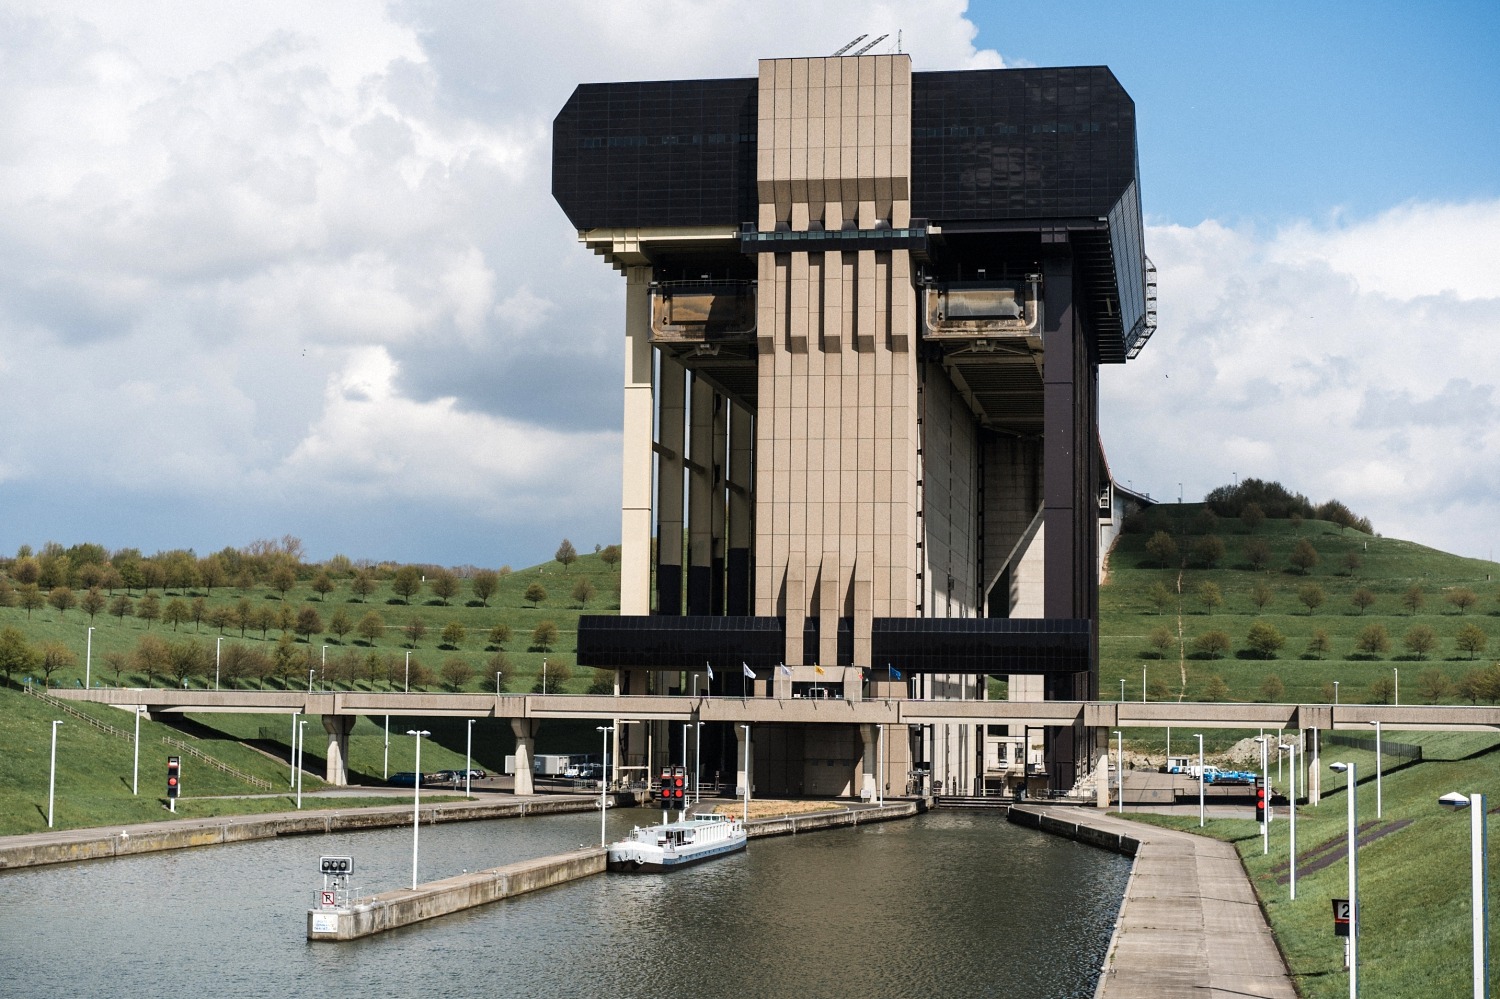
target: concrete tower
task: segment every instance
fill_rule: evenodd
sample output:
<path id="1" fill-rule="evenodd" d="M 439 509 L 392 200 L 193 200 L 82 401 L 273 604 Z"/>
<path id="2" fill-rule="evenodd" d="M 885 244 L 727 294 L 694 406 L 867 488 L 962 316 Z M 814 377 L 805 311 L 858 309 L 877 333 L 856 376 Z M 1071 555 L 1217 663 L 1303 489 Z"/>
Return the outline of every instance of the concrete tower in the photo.
<path id="1" fill-rule="evenodd" d="M 556 120 L 553 191 L 585 243 L 626 275 L 621 616 L 584 618 L 579 631 L 579 663 L 616 668 L 625 692 L 706 690 L 760 697 L 988 697 L 995 676 L 1012 699 L 1091 698 L 1096 694 L 1098 523 L 1110 505 L 1097 425 L 1098 365 L 1134 357 L 1154 327 L 1149 263 L 1143 257 L 1132 103 L 1106 68 L 913 74 L 906 55 L 762 60 L 758 79 L 581 85 Z M 756 741 L 760 791 L 853 794 L 867 788 L 871 734 L 851 725 L 791 723 Z M 976 725 L 916 726 L 887 762 L 970 790 L 985 781 L 984 734 Z M 1070 786 L 1092 750 L 1084 729 L 1037 732 L 1050 784 Z"/>

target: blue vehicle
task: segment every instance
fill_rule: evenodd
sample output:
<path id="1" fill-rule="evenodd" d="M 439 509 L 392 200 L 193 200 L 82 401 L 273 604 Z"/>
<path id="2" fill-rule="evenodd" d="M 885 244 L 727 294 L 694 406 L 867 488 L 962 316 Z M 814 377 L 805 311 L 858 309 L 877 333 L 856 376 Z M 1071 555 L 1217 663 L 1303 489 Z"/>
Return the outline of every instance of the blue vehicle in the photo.
<path id="1" fill-rule="evenodd" d="M 417 774 L 414 772 L 399 772 L 391 775 L 387 780 L 387 784 L 391 786 L 406 787 L 415 787 L 417 783 Z"/>

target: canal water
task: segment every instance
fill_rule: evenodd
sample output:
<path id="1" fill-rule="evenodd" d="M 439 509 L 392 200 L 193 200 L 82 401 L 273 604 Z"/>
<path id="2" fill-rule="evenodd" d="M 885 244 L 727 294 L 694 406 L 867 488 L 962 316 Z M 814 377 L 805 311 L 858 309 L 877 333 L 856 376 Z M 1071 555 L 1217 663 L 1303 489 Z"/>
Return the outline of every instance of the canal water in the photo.
<path id="1" fill-rule="evenodd" d="M 815 997 L 986 996 L 1049 999 L 1091 996 L 1130 869 L 1127 858 L 1012 826 L 998 813 L 937 811 L 911 820 L 753 841 L 742 854 L 665 875 L 604 875 L 354 942 L 313 944 L 305 941 L 305 913 L 323 882 L 317 871 L 319 855 L 352 855 L 359 895 L 407 886 L 411 876 L 411 828 L 276 840 L 0 873 L 0 996 L 77 999 L 90 996 L 173 997 L 403 996 L 446 997 Z M 419 878 L 424 881 L 599 842 L 598 813 L 422 827 Z M 630 810 L 609 814 L 610 838 L 659 818 L 660 812 Z"/>

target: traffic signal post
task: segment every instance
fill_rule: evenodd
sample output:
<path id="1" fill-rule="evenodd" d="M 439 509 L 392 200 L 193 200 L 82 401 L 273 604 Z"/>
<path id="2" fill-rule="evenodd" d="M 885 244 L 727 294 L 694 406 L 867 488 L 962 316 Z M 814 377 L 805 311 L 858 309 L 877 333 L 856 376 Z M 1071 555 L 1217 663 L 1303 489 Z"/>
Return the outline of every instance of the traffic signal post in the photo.
<path id="1" fill-rule="evenodd" d="M 176 756 L 169 756 L 167 762 L 166 788 L 169 805 L 169 810 L 175 813 L 175 801 L 180 795 L 181 784 L 180 763 L 180 758 Z"/>

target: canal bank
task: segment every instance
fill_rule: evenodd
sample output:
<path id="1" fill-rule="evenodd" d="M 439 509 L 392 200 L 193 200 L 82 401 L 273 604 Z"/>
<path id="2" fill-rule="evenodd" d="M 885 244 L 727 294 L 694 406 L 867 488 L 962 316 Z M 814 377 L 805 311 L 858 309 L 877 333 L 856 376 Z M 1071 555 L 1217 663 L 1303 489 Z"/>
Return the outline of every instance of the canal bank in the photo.
<path id="1" fill-rule="evenodd" d="M 1232 844 L 1179 831 L 1133 822 L 1095 809 L 1027 804 L 1009 809 L 1010 822 L 1134 857 L 1134 863 L 1102 969 L 1095 999 L 1166 999 L 1226 996 L 1296 999 L 1297 992 L 1238 855 Z"/>
<path id="2" fill-rule="evenodd" d="M 353 900 L 346 905 L 309 909 L 307 915 L 307 939 L 322 941 L 351 941 L 605 872 L 606 849 L 595 847 L 510 864 Z M 746 825 L 747 838 L 753 839 L 843 828 L 913 817 L 924 810 L 917 801 L 904 800 L 883 805 L 858 805 L 836 810 L 750 820 Z"/>
<path id="3" fill-rule="evenodd" d="M 259 840 L 385 828 L 412 824 L 413 809 L 409 803 L 351 809 L 328 808 L 261 814 L 139 823 L 119 827 L 68 830 L 0 837 L 0 870 L 55 864 Z M 598 798 L 566 796 L 507 797 L 499 799 L 431 803 L 418 807 L 422 825 L 598 811 Z"/>

